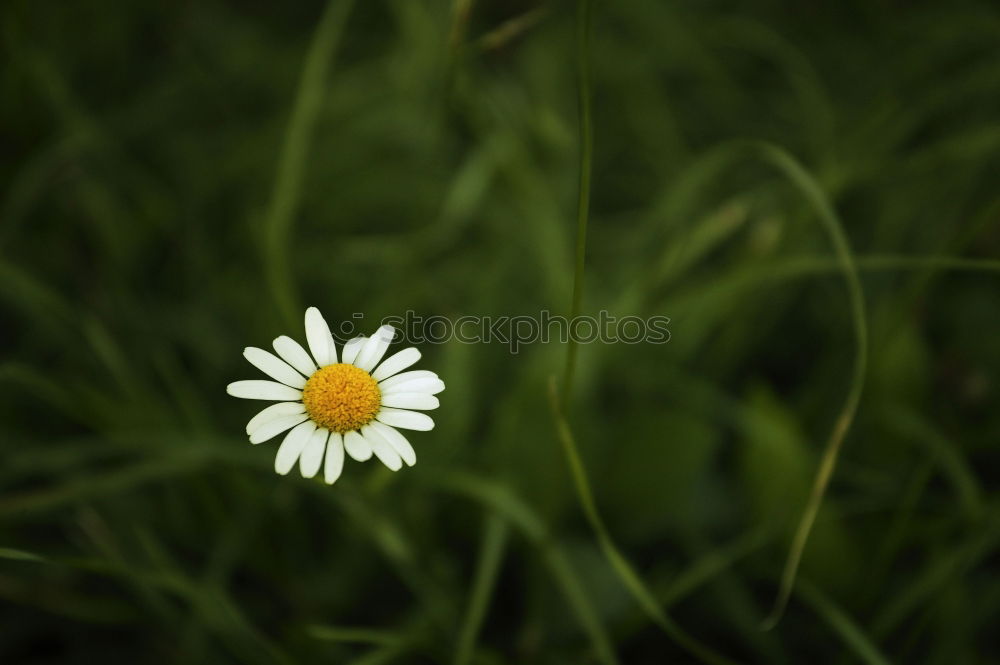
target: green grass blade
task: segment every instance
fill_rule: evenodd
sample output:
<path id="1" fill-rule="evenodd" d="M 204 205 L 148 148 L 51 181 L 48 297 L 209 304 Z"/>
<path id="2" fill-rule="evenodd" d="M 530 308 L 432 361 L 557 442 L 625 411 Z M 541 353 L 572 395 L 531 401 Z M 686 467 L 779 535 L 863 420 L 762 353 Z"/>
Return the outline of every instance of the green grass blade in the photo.
<path id="1" fill-rule="evenodd" d="M 726 664 L 734 662 L 719 654 L 686 633 L 662 608 L 653 593 L 614 543 L 598 511 L 584 466 L 568 423 L 563 414 L 559 400 L 555 378 L 551 376 L 549 384 L 550 403 L 558 434 L 570 470 L 577 496 L 587 520 L 596 535 L 600 548 L 626 588 L 653 622 L 678 645 L 703 662 L 714 664 Z"/>
<path id="2" fill-rule="evenodd" d="M 403 641 L 397 632 L 380 629 L 313 624 L 305 627 L 306 633 L 312 638 L 323 641 L 384 646 L 394 646 Z"/>
<path id="3" fill-rule="evenodd" d="M 798 586 L 798 592 L 832 628 L 849 648 L 854 652 L 861 661 L 870 665 L 889 665 L 889 661 L 855 621 L 821 591 L 813 585 L 804 580 L 800 580 Z"/>
<path id="4" fill-rule="evenodd" d="M 662 589 L 657 595 L 665 607 L 670 607 L 731 568 L 739 560 L 746 557 L 763 546 L 770 539 L 768 534 L 763 528 L 758 528 L 738 538 L 730 544 L 715 550 L 709 551 L 670 581 L 669 585 Z"/>
<path id="5" fill-rule="evenodd" d="M 94 476 L 81 480 L 62 483 L 56 487 L 29 491 L 0 498 L 0 517 L 9 520 L 28 520 L 36 513 L 59 508 L 95 497 L 129 491 L 146 483 L 186 473 L 197 472 L 208 466 L 209 459 L 180 458 L 176 459 L 162 459 L 139 463 L 98 476 Z"/>
<path id="6" fill-rule="evenodd" d="M 934 599 L 955 580 L 967 575 L 974 567 L 986 565 L 982 562 L 995 552 L 1000 538 L 1000 512 L 993 506 L 993 514 L 981 524 L 969 538 L 930 560 L 920 573 L 909 580 L 907 586 L 885 604 L 871 622 L 871 633 L 883 640 L 903 624 L 906 618 L 933 605 Z"/>
<path id="7" fill-rule="evenodd" d="M 470 662 L 477 637 L 495 586 L 500 566 L 506 546 L 508 535 L 508 527 L 505 521 L 492 513 L 487 516 L 481 548 L 475 576 L 465 617 L 459 636 L 453 661 L 457 665 L 464 665 Z"/>
<path id="8" fill-rule="evenodd" d="M 985 505 L 982 489 L 975 473 L 954 443 L 943 436 L 919 414 L 907 408 L 900 407 L 887 412 L 886 417 L 889 426 L 902 435 L 912 439 L 926 448 L 939 466 L 943 474 L 953 486 L 959 502 L 970 520 L 975 520 L 982 514 Z"/>
<path id="9" fill-rule="evenodd" d="M 763 625 L 765 629 L 773 627 L 780 619 L 791 593 L 805 547 L 837 462 L 842 444 L 853 421 L 862 393 L 867 368 L 868 332 L 864 298 L 857 267 L 841 222 L 829 201 L 816 181 L 792 156 L 782 149 L 768 143 L 753 143 L 752 147 L 759 156 L 782 172 L 799 190 L 817 213 L 832 243 L 847 285 L 856 350 L 848 392 L 824 450 L 805 509 L 795 532 L 773 608 Z"/>
<path id="10" fill-rule="evenodd" d="M 615 665 L 619 662 L 610 639 L 581 581 L 566 556 L 550 536 L 544 522 L 532 508 L 505 486 L 471 474 L 450 471 L 436 479 L 436 483 L 443 489 L 468 497 L 480 502 L 508 520 L 515 526 L 536 546 L 570 607 L 576 615 L 581 627 L 590 639 L 597 659 L 606 665 Z"/>
<path id="11" fill-rule="evenodd" d="M 4 547 L 0 547 L 0 558 L 9 560 L 33 562 L 44 562 L 45 558 L 34 553 L 18 549 Z"/>
<path id="12" fill-rule="evenodd" d="M 591 111 L 590 68 L 590 36 L 592 21 L 592 0 L 579 0 L 577 7 L 577 73 L 580 155 L 574 278 L 569 320 L 573 321 L 581 312 L 583 292 L 593 154 L 593 145 Z M 564 394 L 569 395 L 575 369 L 578 346 L 572 335 L 568 341 L 563 387 Z"/>

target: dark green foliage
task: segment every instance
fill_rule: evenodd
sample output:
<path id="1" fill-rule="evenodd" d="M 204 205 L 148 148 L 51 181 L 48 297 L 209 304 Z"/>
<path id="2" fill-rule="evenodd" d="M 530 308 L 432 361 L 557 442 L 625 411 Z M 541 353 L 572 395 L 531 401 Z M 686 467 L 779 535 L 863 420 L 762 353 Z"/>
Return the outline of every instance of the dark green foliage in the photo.
<path id="1" fill-rule="evenodd" d="M 595 2 L 592 40 L 594 163 L 583 313 L 672 317 L 668 344 L 581 344 L 566 416 L 608 536 L 627 561 L 617 566 L 584 517 L 549 406 L 549 377 L 561 375 L 566 349 L 560 345 L 424 345 L 424 365 L 447 383 L 435 431 L 411 435 L 420 462 L 400 473 L 350 462 L 334 487 L 272 472 L 276 441 L 251 447 L 242 429 L 259 405 L 227 397 L 226 383 L 257 375 L 239 353 L 284 333 L 303 340 L 302 311 L 316 304 L 333 323 L 363 311 L 367 328 L 389 315 L 531 315 L 569 312 L 573 283 L 579 149 L 573 3 L 402 0 L 319 3 L 36 3 L 13 0 L 0 13 L 0 663 L 655 663 L 692 661 L 622 576 L 631 569 L 682 631 L 724 656 L 743 663 L 996 663 L 997 651 L 1000 438 L 1000 13 L 989 3 Z M 841 264 L 810 191 L 739 142 L 765 141 L 793 155 L 835 208 L 863 289 L 869 343 L 864 393 L 812 533 L 785 616 L 773 631 L 761 632 L 824 447 L 850 388 L 858 331 Z"/>

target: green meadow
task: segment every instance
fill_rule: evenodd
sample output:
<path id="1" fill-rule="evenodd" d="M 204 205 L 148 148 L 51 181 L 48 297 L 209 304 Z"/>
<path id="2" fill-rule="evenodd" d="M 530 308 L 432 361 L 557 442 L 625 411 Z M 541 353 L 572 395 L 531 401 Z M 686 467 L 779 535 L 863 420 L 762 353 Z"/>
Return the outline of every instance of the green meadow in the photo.
<path id="1" fill-rule="evenodd" d="M 344 665 L 981 664 L 1000 663 L 1000 144 L 1000 8 L 991 2 L 692 2 L 688 0 L 337 0 L 297 3 L 11 2 L 0 7 L 0 658 L 3 664 L 204 663 Z M 386 317 L 598 317 L 669 318 L 669 341 L 523 339 L 515 353 L 505 339 L 411 341 L 445 384 L 431 431 L 407 432 L 418 462 L 398 471 L 348 458 L 336 484 L 273 471 L 280 439 L 251 446 L 244 426 L 266 404 L 229 397 L 227 383 L 263 377 L 240 354 L 286 334 L 304 344 L 303 313 L 309 305 L 369 336 Z"/>

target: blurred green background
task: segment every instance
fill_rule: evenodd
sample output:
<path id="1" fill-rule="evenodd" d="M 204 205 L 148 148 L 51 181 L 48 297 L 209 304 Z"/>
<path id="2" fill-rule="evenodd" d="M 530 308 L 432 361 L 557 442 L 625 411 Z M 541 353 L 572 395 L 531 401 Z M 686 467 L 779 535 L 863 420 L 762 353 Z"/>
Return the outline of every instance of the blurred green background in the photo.
<path id="1" fill-rule="evenodd" d="M 240 353 L 284 333 L 303 341 L 302 311 L 316 304 L 333 323 L 363 311 L 366 325 L 410 309 L 424 316 L 567 313 L 572 289 L 579 153 L 573 2 L 386 0 L 321 3 L 132 2 L 46 3 L 3 3 L 0 126 L 0 663 L 687 663 L 702 660 L 660 629 L 601 549 L 573 486 L 547 398 L 548 377 L 561 373 L 566 347 L 535 344 L 512 356 L 503 344 L 425 346 L 423 364 L 447 382 L 434 432 L 413 434 L 419 464 L 400 473 L 350 462 L 334 487 L 272 472 L 276 442 L 250 447 L 242 428 L 259 405 L 227 397 L 225 384 L 257 375 Z M 992 3 L 597 1 L 591 46 L 595 159 L 583 313 L 672 317 L 668 345 L 582 345 L 567 416 L 607 530 L 654 598 L 690 636 L 719 654 L 743 663 L 996 663 L 998 620 L 1000 282 L 1000 14 Z M 864 391 L 782 622 L 761 632 L 823 449 L 849 391 L 857 344 L 845 277 L 809 190 L 731 140 L 761 139 L 790 152 L 832 203 L 854 254 L 870 334 Z"/>

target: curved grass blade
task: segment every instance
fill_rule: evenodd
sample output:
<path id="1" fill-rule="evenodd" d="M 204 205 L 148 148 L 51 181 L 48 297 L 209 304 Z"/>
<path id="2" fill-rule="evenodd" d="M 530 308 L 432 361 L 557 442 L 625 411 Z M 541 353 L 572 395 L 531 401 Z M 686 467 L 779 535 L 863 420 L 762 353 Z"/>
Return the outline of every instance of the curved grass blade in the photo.
<path id="1" fill-rule="evenodd" d="M 402 642 L 403 638 L 396 632 L 387 630 L 357 627 L 332 626 L 316 624 L 306 626 L 305 630 L 308 636 L 317 640 L 341 643 L 364 644 L 382 646 L 395 646 Z"/>
<path id="2" fill-rule="evenodd" d="M 798 592 L 832 628 L 849 648 L 853 651 L 861 661 L 870 665 L 889 665 L 889 661 L 885 657 L 854 620 L 817 588 L 804 580 L 800 580 L 798 586 Z"/>
<path id="3" fill-rule="evenodd" d="M 478 49 L 485 52 L 497 50 L 502 48 L 517 38 L 522 36 L 536 26 L 547 14 L 549 10 L 545 5 L 540 5 L 505 21 L 477 39 L 474 44 Z"/>
<path id="4" fill-rule="evenodd" d="M 672 606 L 733 567 L 737 561 L 741 560 L 762 547 L 771 539 L 771 535 L 764 528 L 757 528 L 724 546 L 706 553 L 687 568 L 679 573 L 669 584 L 657 593 L 664 607 Z"/>
<path id="5" fill-rule="evenodd" d="M 598 511 L 589 482 L 570 427 L 562 412 L 556 385 L 555 377 L 550 377 L 549 388 L 550 403 L 558 434 L 570 469 L 577 495 L 585 516 L 596 536 L 601 550 L 627 589 L 653 622 L 678 645 L 703 662 L 713 664 L 729 664 L 735 662 L 719 654 L 686 633 L 662 608 L 654 595 L 615 544 Z"/>
<path id="6" fill-rule="evenodd" d="M 577 7 L 577 76 L 580 142 L 580 157 L 574 278 L 569 321 L 573 321 L 579 316 L 582 304 L 583 279 L 584 275 L 593 153 L 591 108 L 589 45 L 592 20 L 592 0 L 579 0 Z M 563 388 L 564 394 L 569 395 L 575 368 L 578 346 L 572 335 L 568 341 Z"/>
<path id="7" fill-rule="evenodd" d="M 590 639 L 597 659 L 606 665 L 617 665 L 618 661 L 611 642 L 592 603 L 572 566 L 562 551 L 556 546 L 540 516 L 508 488 L 477 476 L 451 471 L 439 479 L 438 484 L 443 488 L 476 500 L 494 511 L 519 529 L 540 552 L 544 563 L 548 566 L 571 609 L 575 612 L 581 627 Z"/>
<path id="8" fill-rule="evenodd" d="M 0 547 L 0 558 L 10 560 L 42 563 L 46 561 L 46 558 L 37 554 L 23 550 L 4 547 Z"/>
<path id="9" fill-rule="evenodd" d="M 878 639 L 886 639 L 910 616 L 933 605 L 935 598 L 952 582 L 977 567 L 987 565 L 988 557 L 994 554 L 1000 540 L 1000 512 L 992 505 L 992 514 L 983 520 L 971 537 L 933 559 L 924 567 L 920 574 L 911 579 L 903 590 L 885 604 L 871 622 L 871 631 Z"/>
<path id="10" fill-rule="evenodd" d="M 453 661 L 457 665 L 463 665 L 470 662 L 477 637 L 483 621 L 490 598 L 493 592 L 508 538 L 508 524 L 494 513 L 487 515 L 480 554 L 468 606 L 459 636 Z"/>
<path id="11" fill-rule="evenodd" d="M 18 550 L 0 549 L 0 558 L 18 559 L 60 569 L 67 573 L 79 573 L 121 580 L 161 601 L 168 596 L 185 602 L 195 619 L 214 632 L 240 658 L 239 662 L 278 663 L 288 665 L 292 662 L 283 651 L 247 619 L 238 605 L 221 589 L 211 588 L 190 579 L 178 567 L 170 566 L 157 569 L 129 562 L 116 551 L 105 551 L 102 557 L 70 557 L 48 556 Z M 101 612 L 111 616 L 102 616 L 95 611 L 102 601 L 92 595 L 73 598 L 72 607 L 67 608 L 64 600 L 57 604 L 51 604 L 51 599 L 28 593 L 11 600 L 40 607 L 52 612 L 65 613 L 79 619 L 118 623 L 127 618 L 135 618 L 134 605 L 132 614 L 118 616 L 110 605 Z M 0 589 L 0 595 L 8 596 L 10 589 Z M 152 598 L 146 597 L 145 602 L 150 603 Z"/>
<path id="12" fill-rule="evenodd" d="M 327 485 L 317 482 L 307 486 L 326 500 L 333 502 L 368 535 L 381 553 L 392 566 L 401 581 L 419 598 L 428 621 L 441 628 L 453 626 L 456 622 L 458 613 L 456 605 L 438 580 L 418 562 L 410 536 L 398 522 L 382 512 L 360 493 L 343 491 L 335 495 L 326 491 Z"/>
<path id="13" fill-rule="evenodd" d="M 207 467 L 210 460 L 206 458 L 187 457 L 157 459 L 141 462 L 97 476 L 59 484 L 52 487 L 38 490 L 28 490 L 18 494 L 4 496 L 0 501 L 0 517 L 9 521 L 30 519 L 37 513 L 58 508 L 100 496 L 129 491 L 146 483 L 183 474 L 197 472 Z"/>
<path id="14" fill-rule="evenodd" d="M 984 509 L 983 491 L 973 469 L 954 443 L 937 431 L 917 413 L 905 407 L 897 407 L 886 413 L 886 421 L 891 428 L 926 448 L 945 476 L 954 488 L 958 502 L 970 521 L 978 520 Z"/>
<path id="15" fill-rule="evenodd" d="M 804 550 L 838 459 L 841 447 L 854 418 L 864 385 L 867 367 L 868 331 L 864 299 L 857 268 L 841 222 L 826 196 L 813 177 L 786 151 L 771 144 L 761 142 L 749 144 L 755 153 L 780 171 L 797 187 L 817 213 L 830 238 L 847 285 L 856 349 L 850 384 L 846 398 L 829 437 L 804 511 L 796 530 L 783 572 L 777 597 L 771 612 L 762 625 L 764 629 L 773 628 L 780 619 L 791 593 Z"/>
<path id="16" fill-rule="evenodd" d="M 675 310 L 682 310 L 695 304 L 699 305 L 716 300 L 737 300 L 753 289 L 765 287 L 771 283 L 841 272 L 839 261 L 817 256 L 804 255 L 790 258 L 770 260 L 763 264 L 756 263 L 715 276 L 708 282 L 673 291 L 670 296 L 670 303 Z M 943 256 L 875 255 L 855 255 L 855 265 L 860 272 L 870 273 L 934 270 L 990 274 L 1000 273 L 1000 261 L 996 260 Z M 653 300 L 650 305 L 653 310 L 661 306 L 661 300 Z"/>
<path id="17" fill-rule="evenodd" d="M 25 311 L 35 324 L 43 323 L 54 332 L 64 336 L 71 334 L 72 328 L 67 324 L 72 324 L 75 319 L 73 307 L 57 290 L 50 287 L 19 267 L 4 258 L 0 258 L 0 298 L 9 304 Z"/>

